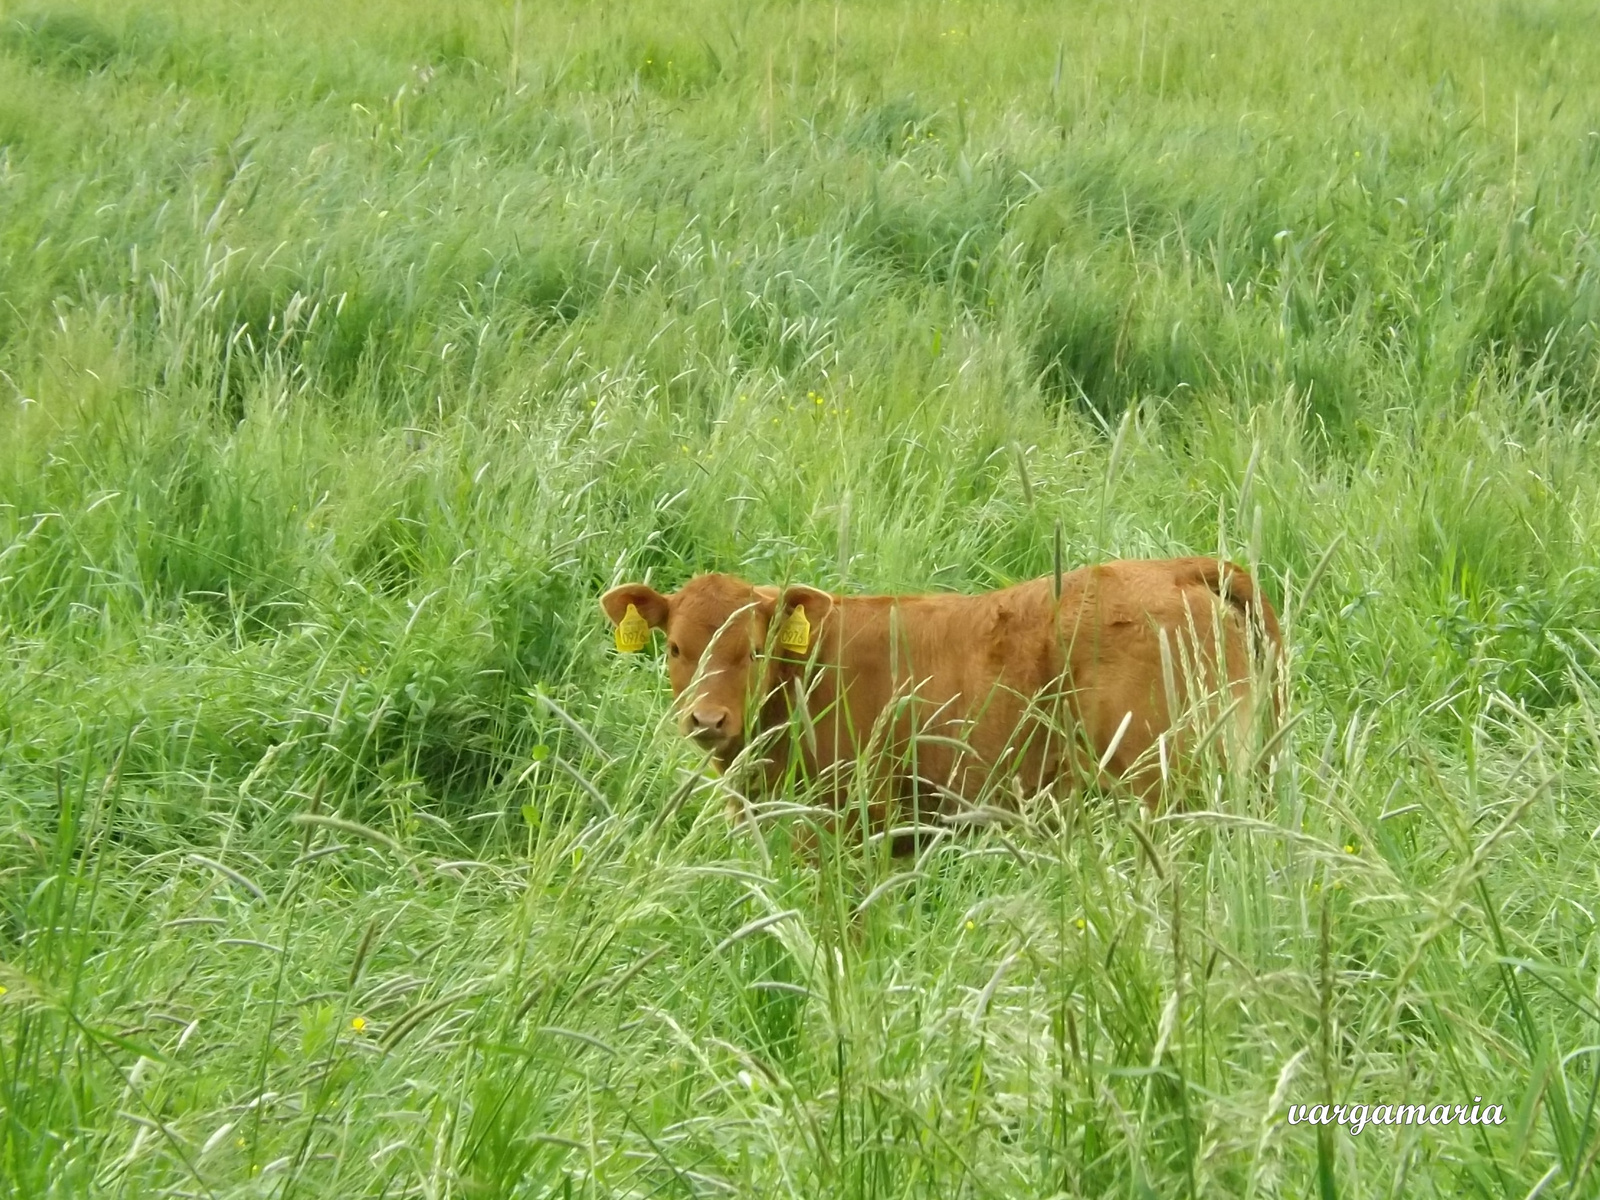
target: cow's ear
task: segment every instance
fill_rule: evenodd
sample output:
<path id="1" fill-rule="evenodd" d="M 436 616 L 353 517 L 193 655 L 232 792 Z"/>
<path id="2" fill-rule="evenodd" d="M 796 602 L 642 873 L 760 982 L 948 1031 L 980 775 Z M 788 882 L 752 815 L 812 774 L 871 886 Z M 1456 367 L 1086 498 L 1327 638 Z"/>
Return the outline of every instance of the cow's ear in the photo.
<path id="1" fill-rule="evenodd" d="M 775 614 L 778 624 L 778 644 L 780 649 L 793 653 L 806 654 L 814 643 L 817 629 L 833 607 L 833 598 L 825 592 L 803 585 L 792 585 L 784 589 Z"/>
<path id="2" fill-rule="evenodd" d="M 600 600 L 600 604 L 611 625 L 619 625 L 627 614 L 629 607 L 633 607 L 651 628 L 662 627 L 667 623 L 669 612 L 669 599 L 645 584 L 634 583 L 620 586 L 605 593 Z"/>

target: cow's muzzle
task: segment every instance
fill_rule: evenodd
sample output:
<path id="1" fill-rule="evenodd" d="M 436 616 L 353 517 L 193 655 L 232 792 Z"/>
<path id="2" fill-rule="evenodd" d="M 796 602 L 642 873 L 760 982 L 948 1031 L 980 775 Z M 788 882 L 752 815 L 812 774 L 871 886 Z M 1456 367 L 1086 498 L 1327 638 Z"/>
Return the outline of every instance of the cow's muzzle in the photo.
<path id="1" fill-rule="evenodd" d="M 688 736 L 705 749 L 718 750 L 737 740 L 739 732 L 730 710 L 718 706 L 701 704 L 694 707 L 685 717 L 684 728 Z"/>

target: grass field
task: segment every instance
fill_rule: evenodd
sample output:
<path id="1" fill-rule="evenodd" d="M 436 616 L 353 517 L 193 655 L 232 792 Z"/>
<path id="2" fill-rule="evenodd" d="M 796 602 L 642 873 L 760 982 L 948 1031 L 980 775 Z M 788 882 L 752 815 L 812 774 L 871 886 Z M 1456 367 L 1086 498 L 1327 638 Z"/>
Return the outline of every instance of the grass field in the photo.
<path id="1" fill-rule="evenodd" d="M 0 4 L 0 1193 L 6 1196 L 1593 1197 L 1600 1191 L 1600 315 L 1600 8 L 1551 0 L 1288 3 L 634 2 Z M 1291 639 L 1290 720 L 1268 782 L 1219 779 L 1157 817 L 1090 795 L 1065 827 L 980 832 L 909 863 L 846 845 L 812 866 L 788 853 L 785 828 L 730 828 L 722 790 L 672 728 L 659 653 L 617 656 L 595 599 L 623 578 L 671 586 L 704 569 L 853 590 L 978 590 L 1049 571 L 1058 521 L 1069 561 L 1221 551 L 1257 566 Z M 1503 1124 L 1348 1128 L 1286 1123 L 1290 1104 L 1474 1103 L 1502 1106 Z"/>

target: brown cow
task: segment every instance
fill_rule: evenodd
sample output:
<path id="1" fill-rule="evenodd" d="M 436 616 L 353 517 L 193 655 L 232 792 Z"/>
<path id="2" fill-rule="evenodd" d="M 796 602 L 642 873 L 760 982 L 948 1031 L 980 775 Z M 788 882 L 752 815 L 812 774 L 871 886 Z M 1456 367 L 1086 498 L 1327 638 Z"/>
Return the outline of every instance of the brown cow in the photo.
<path id="1" fill-rule="evenodd" d="M 667 631 L 669 677 L 684 729 L 725 771 L 756 734 L 787 727 L 757 747 L 768 788 L 777 785 L 792 763 L 825 782 L 835 804 L 844 804 L 851 774 L 859 764 L 877 764 L 869 816 L 875 826 L 891 814 L 894 801 L 917 812 L 951 812 L 1003 778 L 1014 777 L 1026 795 L 1059 784 L 1064 792 L 1088 780 L 1119 781 L 1153 805 L 1173 771 L 1184 764 L 1200 729 L 1216 728 L 1237 753 L 1282 645 L 1276 613 L 1244 570 L 1214 558 L 1111 562 L 1065 573 L 1058 602 L 1049 576 L 983 595 L 835 596 L 806 586 L 760 587 L 721 573 L 699 576 L 670 596 L 638 583 L 614 588 L 600 600 L 623 648 L 641 648 L 653 627 Z M 1217 680 L 1218 645 L 1226 665 L 1226 688 Z M 1254 645 L 1266 670 L 1252 670 Z"/>

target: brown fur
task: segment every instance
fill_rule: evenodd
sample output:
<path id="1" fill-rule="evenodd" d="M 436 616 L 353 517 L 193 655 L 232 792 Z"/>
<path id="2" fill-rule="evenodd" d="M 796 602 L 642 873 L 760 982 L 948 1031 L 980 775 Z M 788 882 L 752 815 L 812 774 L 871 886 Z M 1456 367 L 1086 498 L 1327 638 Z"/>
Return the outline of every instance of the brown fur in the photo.
<path id="1" fill-rule="evenodd" d="M 1282 648 L 1276 613 L 1243 569 L 1211 558 L 1113 562 L 1066 573 L 1058 605 L 1048 577 L 986 594 L 840 597 L 797 585 L 781 592 L 717 574 L 699 576 L 669 597 L 637 583 L 609 591 L 600 603 L 614 624 L 632 603 L 651 625 L 667 631 L 669 677 L 686 732 L 725 770 L 756 732 L 790 724 L 796 732 L 762 748 L 767 785 L 780 781 L 792 757 L 841 804 L 858 763 L 876 764 L 872 819 L 877 825 L 898 806 L 948 813 L 1004 777 L 1014 777 L 1025 795 L 1056 785 L 1060 794 L 1090 779 L 1127 786 L 1153 806 L 1173 773 L 1185 765 L 1199 726 L 1211 725 L 1235 699 L 1232 721 L 1222 721 L 1225 747 L 1253 722 L 1259 672 L 1252 672 L 1250 628 L 1254 622 L 1270 670 Z M 801 603 L 812 625 L 811 651 L 804 658 L 776 648 L 776 627 Z M 1222 645 L 1225 683 L 1217 678 L 1217 645 Z M 805 712 L 795 713 L 802 690 Z"/>

